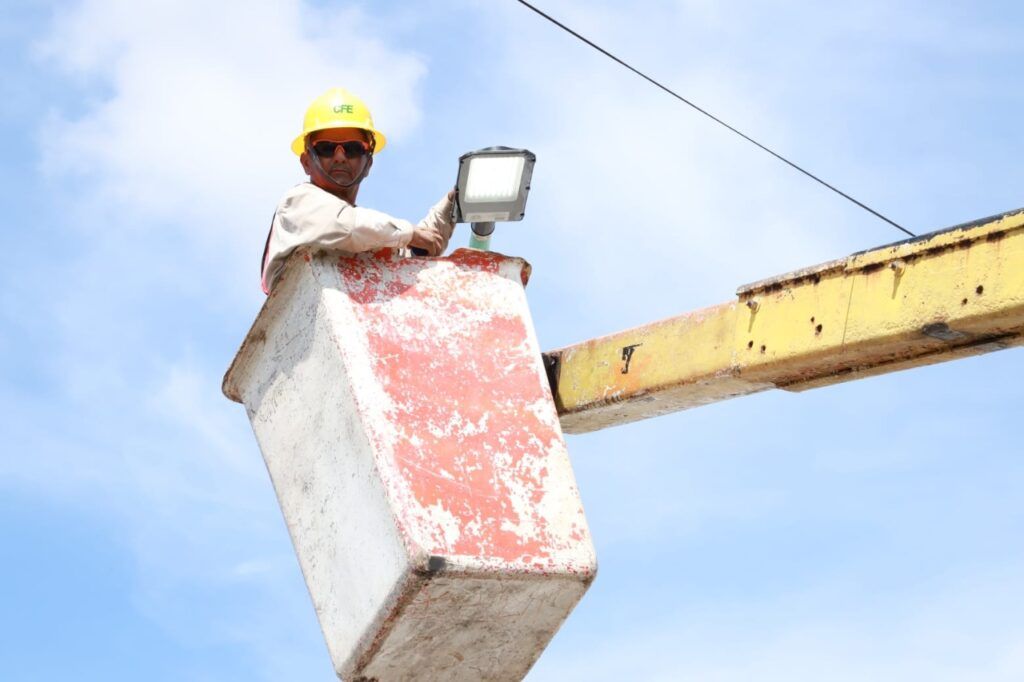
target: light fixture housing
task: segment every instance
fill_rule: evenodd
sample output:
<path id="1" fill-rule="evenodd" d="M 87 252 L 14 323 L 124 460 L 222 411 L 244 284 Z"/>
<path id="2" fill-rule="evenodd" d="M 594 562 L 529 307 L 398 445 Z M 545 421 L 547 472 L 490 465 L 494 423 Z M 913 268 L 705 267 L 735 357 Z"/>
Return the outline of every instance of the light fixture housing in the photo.
<path id="1" fill-rule="evenodd" d="M 463 154 L 459 159 L 459 169 L 457 182 L 458 196 L 455 218 L 457 222 L 479 223 L 517 221 L 523 218 L 536 156 L 528 150 L 494 146 Z"/>

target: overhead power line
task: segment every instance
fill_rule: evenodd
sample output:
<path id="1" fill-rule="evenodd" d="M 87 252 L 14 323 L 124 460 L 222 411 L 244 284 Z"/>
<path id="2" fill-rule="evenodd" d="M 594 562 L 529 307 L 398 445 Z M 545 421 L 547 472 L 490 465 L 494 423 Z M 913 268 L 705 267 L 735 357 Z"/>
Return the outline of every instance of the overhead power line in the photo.
<path id="1" fill-rule="evenodd" d="M 915 238 L 914 233 L 877 211 L 827 182 L 776 152 L 689 100 L 629 64 L 536 7 L 525 0 L 516 0 L 521 4 L 560 28 L 660 89 L 763 150 L 798 171 L 908 235 Z"/>

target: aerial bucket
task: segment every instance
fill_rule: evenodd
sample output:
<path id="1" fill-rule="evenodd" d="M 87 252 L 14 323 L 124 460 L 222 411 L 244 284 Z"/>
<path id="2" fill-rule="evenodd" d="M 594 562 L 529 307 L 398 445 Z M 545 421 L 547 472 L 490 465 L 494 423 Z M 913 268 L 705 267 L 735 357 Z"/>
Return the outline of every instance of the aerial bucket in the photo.
<path id="1" fill-rule="evenodd" d="M 224 394 L 245 405 L 277 495 L 337 674 L 347 680 L 521 680 L 595 578 L 595 555 L 524 293 L 529 266 L 521 259 L 461 248 L 446 258 L 399 258 L 387 252 L 348 257 L 293 255 L 224 378 Z"/>

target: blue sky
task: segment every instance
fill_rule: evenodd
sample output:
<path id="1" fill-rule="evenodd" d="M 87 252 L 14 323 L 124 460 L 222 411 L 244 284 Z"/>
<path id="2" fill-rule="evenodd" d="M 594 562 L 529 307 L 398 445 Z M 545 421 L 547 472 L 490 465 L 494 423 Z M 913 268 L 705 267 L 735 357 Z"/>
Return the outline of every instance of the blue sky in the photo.
<path id="1" fill-rule="evenodd" d="M 491 143 L 529 147 L 539 156 L 526 221 L 498 229 L 494 246 L 534 264 L 528 293 L 542 347 L 551 348 L 729 299 L 740 284 L 896 240 L 901 235 L 680 105 L 509 1 L 345 2 L 12 2 L 1 11 L 0 194 L 7 208 L 0 308 L 0 663 L 8 680 L 330 680 L 334 675 L 245 412 L 219 395 L 220 378 L 262 302 L 257 268 L 270 215 L 281 192 L 303 178 L 288 148 L 309 99 L 331 85 L 345 85 L 367 99 L 390 142 L 359 195 L 362 204 L 418 220 L 453 181 L 457 155 Z M 529 676 L 531 680 L 1018 680 L 1024 677 L 1024 501 L 1019 423 L 1024 355 L 1015 350 L 799 394 L 771 392 L 567 440 L 602 566 L 597 581 Z M 541 6 L 726 119 L 918 232 L 1024 206 L 1019 170 L 1023 9 L 1016 3 L 763 2 L 546 0 Z"/>

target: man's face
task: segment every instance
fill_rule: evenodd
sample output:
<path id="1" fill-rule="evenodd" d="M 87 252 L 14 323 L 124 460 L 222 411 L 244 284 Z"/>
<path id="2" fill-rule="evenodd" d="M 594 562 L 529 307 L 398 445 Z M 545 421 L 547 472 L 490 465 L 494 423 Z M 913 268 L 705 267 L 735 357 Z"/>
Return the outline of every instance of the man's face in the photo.
<path id="1" fill-rule="evenodd" d="M 368 148 L 370 135 L 364 130 L 355 128 L 337 128 L 317 131 L 309 135 L 309 145 L 317 156 L 325 173 L 336 182 L 346 186 L 372 166 L 372 156 L 367 153 L 350 155 L 346 153 L 344 144 L 338 144 L 332 153 L 321 153 L 326 145 L 318 145 L 321 142 L 336 143 L 359 142 Z M 300 158 L 302 165 L 314 184 L 328 191 L 335 191 L 335 187 L 324 180 L 323 176 L 310 161 L 307 150 Z M 319 146 L 320 152 L 316 151 Z"/>

